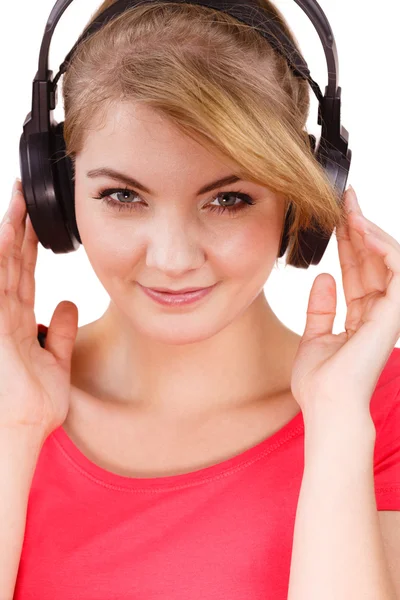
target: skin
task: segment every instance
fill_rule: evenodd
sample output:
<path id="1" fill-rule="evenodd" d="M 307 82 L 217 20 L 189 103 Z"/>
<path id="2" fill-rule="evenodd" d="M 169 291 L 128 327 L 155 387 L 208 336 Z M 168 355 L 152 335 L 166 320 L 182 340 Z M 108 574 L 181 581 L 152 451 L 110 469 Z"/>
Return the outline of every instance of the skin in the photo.
<path id="1" fill-rule="evenodd" d="M 177 130 L 173 125 L 150 108 L 122 103 L 108 112 L 104 127 L 91 129 L 82 152 L 76 158 L 75 196 L 77 222 L 83 245 L 94 271 L 110 297 L 110 305 L 99 319 L 79 329 L 72 359 L 72 384 L 110 404 L 116 411 L 120 406 L 150 415 L 183 415 L 194 420 L 201 415 L 260 402 L 290 391 L 291 368 L 300 338 L 280 321 L 269 306 L 263 288 L 272 270 L 278 251 L 284 215 L 284 200 L 266 188 L 247 181 L 237 182 L 196 197 L 198 190 L 206 184 L 236 172 L 227 162 Z M 106 188 L 125 188 L 124 182 L 104 177 L 88 178 L 87 171 L 102 167 L 110 167 L 131 176 L 153 191 L 151 195 L 133 188 L 127 200 L 138 203 L 138 209 L 120 211 L 92 198 Z M 193 305 L 170 309 L 157 304 L 140 289 L 138 282 L 145 286 L 175 288 L 217 286 L 208 297 Z M 219 206 L 229 203 L 246 207 L 235 214 L 212 212 L 209 205 Z M 221 193 L 236 191 L 251 195 L 256 204 L 252 207 Z M 111 198 L 121 202 L 124 193 L 114 193 Z"/>

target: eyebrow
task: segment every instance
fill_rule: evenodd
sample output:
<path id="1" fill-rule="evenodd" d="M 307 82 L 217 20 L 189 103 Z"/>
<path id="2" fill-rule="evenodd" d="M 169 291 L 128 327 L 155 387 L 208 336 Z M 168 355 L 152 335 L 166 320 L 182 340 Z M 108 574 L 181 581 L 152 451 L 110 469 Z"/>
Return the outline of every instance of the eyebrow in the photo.
<path id="1" fill-rule="evenodd" d="M 140 190 L 148 194 L 153 195 L 153 192 L 136 180 L 128 176 L 113 169 L 102 167 L 104 168 L 99 168 L 88 171 L 86 175 L 90 178 L 106 177 L 123 182 L 130 186 Z M 232 174 L 203 186 L 197 193 L 197 195 L 201 195 L 221 186 L 241 181 L 241 178 Z"/>

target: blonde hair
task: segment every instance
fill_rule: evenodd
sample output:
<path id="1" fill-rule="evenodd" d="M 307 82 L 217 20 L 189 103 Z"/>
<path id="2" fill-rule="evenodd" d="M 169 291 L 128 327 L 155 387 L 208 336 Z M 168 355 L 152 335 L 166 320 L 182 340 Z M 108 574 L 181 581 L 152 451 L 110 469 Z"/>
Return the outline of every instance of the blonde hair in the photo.
<path id="1" fill-rule="evenodd" d="M 229 15 L 201 5 L 158 2 L 134 6 L 111 20 L 79 46 L 63 78 L 64 132 L 67 154 L 73 162 L 84 146 L 86 136 L 95 123 L 102 123 L 111 105 L 123 101 L 141 102 L 169 118 L 181 132 L 222 156 L 235 166 L 240 177 L 266 187 L 285 198 L 285 216 L 291 204 L 292 210 L 286 265 L 299 266 L 302 262 L 298 239 L 299 230 L 318 227 L 327 237 L 342 222 L 343 212 L 338 196 L 312 152 L 305 128 L 310 106 L 310 87 L 307 81 L 295 76 L 285 60 L 256 29 L 238 21 Z M 268 0 L 260 0 L 260 5 L 266 9 L 266 18 L 273 16 L 298 50 L 298 44 L 279 10 Z M 116 0 L 105 0 L 91 18 L 91 23 Z"/>

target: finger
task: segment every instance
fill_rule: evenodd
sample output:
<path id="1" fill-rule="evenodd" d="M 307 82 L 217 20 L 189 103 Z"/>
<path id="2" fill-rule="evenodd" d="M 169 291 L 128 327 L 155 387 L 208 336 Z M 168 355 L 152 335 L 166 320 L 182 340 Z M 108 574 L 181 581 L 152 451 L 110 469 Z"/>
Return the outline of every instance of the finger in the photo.
<path id="1" fill-rule="evenodd" d="M 6 224 L 2 223 L 0 230 L 0 295 L 4 295 L 7 286 L 8 276 L 8 258 L 11 251 L 15 232 L 9 223 Z"/>
<path id="2" fill-rule="evenodd" d="M 4 216 L 1 223 L 0 236 L 0 292 L 5 294 L 8 284 L 8 275 L 9 259 L 12 249 L 15 235 L 15 231 L 12 225 L 11 226 L 14 199 L 14 195 L 16 191 L 16 186 L 17 182 L 15 182 L 13 188 L 9 205 L 5 215 Z"/>
<path id="3" fill-rule="evenodd" d="M 353 228 L 355 228 L 361 232 L 365 230 L 369 231 L 377 237 L 382 239 L 389 244 L 396 250 L 400 251 L 400 245 L 398 241 L 385 231 L 373 222 L 369 220 L 362 214 L 355 214 L 351 213 L 349 217 L 350 217 L 352 224 Z"/>
<path id="4" fill-rule="evenodd" d="M 347 306 L 356 299 L 364 296 L 365 292 L 361 277 L 360 265 L 356 250 L 358 243 L 357 236 L 359 235 L 356 231 L 351 231 L 348 222 L 348 215 L 347 220 L 342 226 L 337 228 L 336 233 L 338 248 L 338 253 L 342 276 L 343 288 Z M 344 207 L 346 212 L 352 208 L 352 204 L 349 189 L 344 194 Z"/>
<path id="5" fill-rule="evenodd" d="M 9 215 L 10 207 L 12 206 L 13 198 L 14 194 L 16 190 L 17 180 L 15 180 L 14 184 L 13 184 L 11 196 L 10 200 L 9 205 L 5 214 L 0 224 L 0 228 L 1 227 L 7 222 L 9 222 Z"/>
<path id="6" fill-rule="evenodd" d="M 21 274 L 18 291 L 18 295 L 21 301 L 22 302 L 31 308 L 34 308 L 35 298 L 35 270 L 37 261 L 38 249 L 38 238 L 31 222 L 29 215 L 28 214 L 26 219 L 25 234 L 22 249 Z"/>
<path id="7" fill-rule="evenodd" d="M 389 239 L 388 241 L 385 235 L 381 237 L 372 233 L 369 235 L 365 234 L 365 243 L 368 246 L 380 255 L 384 264 L 387 269 L 389 279 L 388 284 L 385 290 L 385 295 L 392 303 L 395 309 L 400 316 L 400 244 L 398 248 L 393 245 Z"/>
<path id="8" fill-rule="evenodd" d="M 357 196 L 354 190 L 351 188 L 351 193 L 349 196 L 352 212 L 348 217 L 351 221 L 354 226 L 358 225 L 360 223 L 364 223 L 369 225 L 368 229 L 383 236 L 386 240 L 392 244 L 394 248 L 398 248 L 400 250 L 400 243 L 377 225 L 371 221 L 367 219 L 363 213 L 359 204 Z"/>
<path id="9" fill-rule="evenodd" d="M 354 218 L 353 213 L 349 217 L 349 228 L 351 233 L 355 236 L 358 241 L 354 242 L 357 246 L 355 251 L 360 264 L 360 268 L 361 280 L 366 294 L 378 291 L 384 292 L 386 288 L 391 276 L 380 254 L 372 247 L 366 243 L 367 239 L 366 234 L 365 225 L 361 225 L 358 216 Z"/>
<path id="10" fill-rule="evenodd" d="M 16 292 L 19 284 L 21 267 L 21 247 L 24 236 L 25 230 L 26 206 L 21 182 L 17 180 L 12 205 L 10 209 L 10 215 L 11 223 L 15 231 L 15 234 L 8 262 L 8 275 L 7 290 L 10 292 Z"/>
<path id="11" fill-rule="evenodd" d="M 360 268 L 360 260 L 362 249 L 362 245 L 360 245 L 360 234 L 349 226 L 349 222 L 348 215 L 346 215 L 347 220 L 342 226 L 337 228 L 336 233 L 338 248 L 338 253 L 341 270 L 343 288 L 347 307 L 357 299 L 364 297 L 365 291 Z M 353 209 L 353 202 L 351 197 L 350 188 L 345 192 L 344 199 L 344 207 L 347 212 Z"/>
<path id="12" fill-rule="evenodd" d="M 337 304 L 336 281 L 329 273 L 321 273 L 315 279 L 312 286 L 309 297 L 305 329 L 302 337 L 303 341 L 308 341 L 317 337 L 332 333 L 333 326 L 336 315 Z"/>
<path id="13" fill-rule="evenodd" d="M 380 255 L 372 248 L 365 244 L 363 231 L 354 226 L 352 214 L 362 214 L 354 194 L 351 194 L 351 188 L 345 194 L 346 209 L 355 211 L 347 215 L 347 222 L 337 230 L 339 259 L 341 267 L 343 287 L 347 305 L 371 293 L 379 291 L 385 291 L 390 278 Z"/>

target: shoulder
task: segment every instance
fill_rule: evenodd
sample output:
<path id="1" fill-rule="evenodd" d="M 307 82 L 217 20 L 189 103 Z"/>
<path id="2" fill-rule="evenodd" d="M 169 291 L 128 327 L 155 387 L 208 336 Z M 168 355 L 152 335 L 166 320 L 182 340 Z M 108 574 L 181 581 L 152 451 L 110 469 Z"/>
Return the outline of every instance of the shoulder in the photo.
<path id="1" fill-rule="evenodd" d="M 370 402 L 370 411 L 375 427 L 376 433 L 374 455 L 374 476 L 377 507 L 378 511 L 400 511 L 400 348 L 395 347 L 392 352 L 380 376 Z"/>
<path id="2" fill-rule="evenodd" d="M 371 416 L 375 424 L 377 432 L 384 426 L 385 422 L 392 414 L 397 413 L 396 425 L 400 436 L 400 348 L 395 347 L 389 357 L 383 369 L 379 378 L 373 394 L 371 398 L 370 407 Z"/>
<path id="3" fill-rule="evenodd" d="M 400 347 L 395 347 L 392 351 L 380 376 L 378 382 L 377 387 L 386 385 L 398 377 L 400 381 Z"/>

